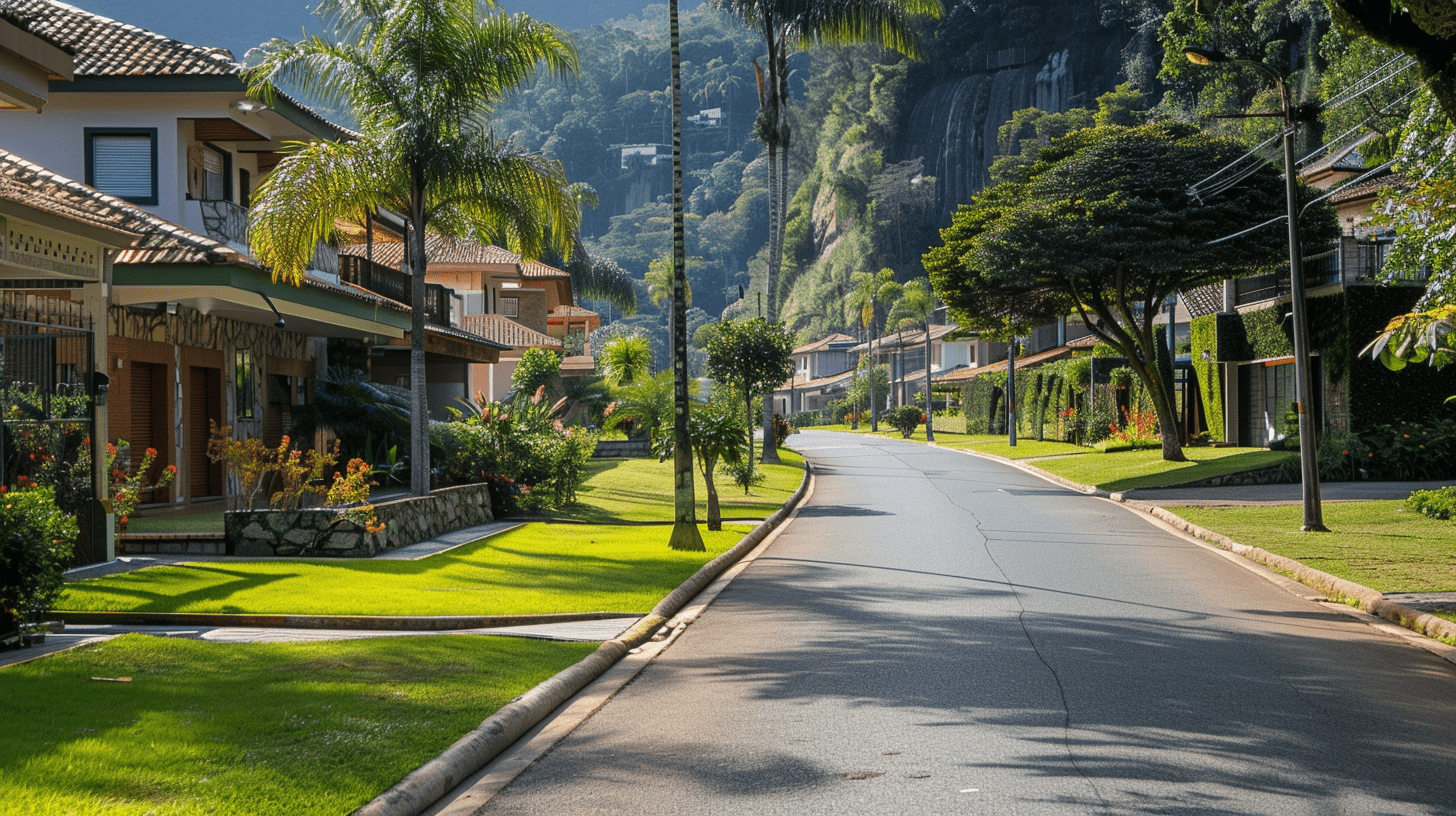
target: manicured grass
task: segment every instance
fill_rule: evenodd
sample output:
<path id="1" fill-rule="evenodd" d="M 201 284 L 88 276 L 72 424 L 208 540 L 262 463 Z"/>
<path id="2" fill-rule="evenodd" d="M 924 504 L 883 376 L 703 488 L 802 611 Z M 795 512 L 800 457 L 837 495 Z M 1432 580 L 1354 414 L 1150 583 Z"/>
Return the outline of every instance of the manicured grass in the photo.
<path id="1" fill-rule="evenodd" d="M 320 643 L 225 644 L 131 635 L 0 670 L 0 695 L 6 710 L 0 743 L 0 811 L 31 816 L 62 816 L 67 814 L 285 816 L 352 812 L 455 741 L 507 702 L 592 652 L 597 645 L 472 636 L 400 637 Z M 131 677 L 131 682 L 108 682 L 94 678 Z"/>
<path id="2" fill-rule="evenodd" d="M 130 518 L 126 532 L 133 533 L 224 532 L 223 517 L 223 509 L 214 512 L 180 515 L 160 515 L 151 517 L 135 516 Z"/>
<path id="3" fill-rule="evenodd" d="M 578 491 L 576 504 L 550 513 L 556 519 L 606 524 L 625 522 L 670 522 L 674 519 L 673 466 L 671 461 L 659 462 L 655 457 L 617 460 L 594 460 L 588 464 L 588 477 Z M 723 519 L 764 519 L 781 507 L 800 486 L 803 476 L 803 457 L 793 451 L 781 447 L 778 452 L 783 464 L 764 466 L 756 463 L 754 467 L 767 475 L 767 481 L 745 494 L 718 469 L 714 474 Z M 698 520 L 706 520 L 706 487 L 700 472 L 695 471 L 695 492 Z"/>
<path id="4" fill-rule="evenodd" d="M 56 610 L 339 615 L 500 615 L 607 611 L 642 614 L 710 559 L 732 547 L 751 527 L 725 525 L 724 532 L 703 532 L 707 553 L 675 552 L 666 547 L 670 526 L 611 526 L 535 523 L 419 561 L 359 560 L 288 560 L 228 563 L 207 562 L 158 567 L 72 583 L 55 606 Z"/>
<path id="5" fill-rule="evenodd" d="M 1096 454 L 1095 449 L 1057 441 L 1040 441 L 1033 439 L 1020 438 L 1015 448 L 1010 446 L 1007 438 L 1003 436 L 988 437 L 984 436 L 969 437 L 966 443 L 945 445 L 946 447 L 963 448 L 1016 460 L 1058 456 L 1076 456 L 1084 454 Z"/>
<path id="6" fill-rule="evenodd" d="M 1035 464 L 1040 468 L 1078 483 L 1093 485 L 1108 491 L 1122 491 L 1136 488 L 1175 485 L 1232 473 L 1269 467 L 1294 458 L 1297 454 L 1254 448 L 1187 447 L 1183 450 L 1189 462 L 1166 462 L 1159 450 L 1124 451 L 1046 460 Z"/>
<path id="7" fill-rule="evenodd" d="M 1168 507 L 1170 511 L 1195 524 L 1217 532 L 1243 544 L 1259 547 L 1328 573 L 1386 593 L 1456 591 L 1456 523 L 1432 519 L 1403 509 L 1403 501 L 1325 502 L 1322 515 L 1332 534 L 1297 532 L 1303 518 L 1301 505 L 1246 507 Z"/>

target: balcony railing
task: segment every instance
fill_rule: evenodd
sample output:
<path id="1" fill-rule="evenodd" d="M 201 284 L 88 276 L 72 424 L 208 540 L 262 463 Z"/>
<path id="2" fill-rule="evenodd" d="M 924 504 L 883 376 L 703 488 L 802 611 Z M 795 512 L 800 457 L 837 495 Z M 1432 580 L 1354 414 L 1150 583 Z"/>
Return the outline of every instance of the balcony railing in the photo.
<path id="1" fill-rule="evenodd" d="M 340 280 L 360 286 L 369 291 L 405 304 L 410 304 L 410 276 L 398 270 L 353 255 L 340 255 L 338 259 Z M 425 318 L 427 322 L 442 326 L 451 326 L 449 305 L 452 291 L 439 284 L 426 284 L 425 299 Z"/>
<path id="2" fill-rule="evenodd" d="M 1414 274 L 1389 277 L 1385 270 L 1385 261 L 1391 245 L 1388 241 L 1375 241 L 1342 236 L 1324 251 L 1303 258 L 1306 288 L 1334 285 L 1348 286 L 1381 283 L 1425 285 L 1429 276 L 1427 269 Z M 1289 294 L 1289 277 L 1287 271 L 1236 279 L 1235 284 L 1237 305 L 1243 305 L 1272 299 Z"/>

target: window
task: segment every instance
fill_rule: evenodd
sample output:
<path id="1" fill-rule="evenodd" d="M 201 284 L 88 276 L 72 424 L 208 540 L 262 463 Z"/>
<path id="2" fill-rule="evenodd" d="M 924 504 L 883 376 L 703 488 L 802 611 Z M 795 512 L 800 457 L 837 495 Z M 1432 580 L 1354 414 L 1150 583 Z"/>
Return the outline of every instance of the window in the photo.
<path id="1" fill-rule="evenodd" d="M 251 419 L 255 417 L 255 396 L 253 363 L 250 350 L 237 350 L 235 354 L 235 393 L 236 415 L 237 419 Z"/>
<path id="2" fill-rule="evenodd" d="M 86 128 L 84 132 L 86 183 L 101 191 L 138 204 L 157 204 L 157 129 Z"/>
<path id="3" fill-rule="evenodd" d="M 209 144 L 204 144 L 202 154 L 202 169 L 203 179 L 202 199 L 208 201 L 231 201 L 231 155 Z"/>
<path id="4" fill-rule="evenodd" d="M 505 316 L 512 318 L 518 317 L 519 302 L 519 298 L 515 297 L 499 297 L 500 313 Z"/>
<path id="5" fill-rule="evenodd" d="M 239 169 L 239 204 L 246 208 L 251 206 L 252 185 L 251 184 L 251 175 L 247 169 Z"/>

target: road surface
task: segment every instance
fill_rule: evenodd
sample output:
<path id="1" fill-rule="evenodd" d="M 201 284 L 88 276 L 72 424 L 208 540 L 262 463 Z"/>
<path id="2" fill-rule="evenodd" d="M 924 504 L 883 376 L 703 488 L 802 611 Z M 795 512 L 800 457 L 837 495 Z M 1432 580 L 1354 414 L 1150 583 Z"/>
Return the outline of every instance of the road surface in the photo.
<path id="1" fill-rule="evenodd" d="M 1058 488 L 1004 464 L 894 440 L 808 431 L 794 438 L 818 473 L 815 494 L 771 548 L 725 590 L 706 614 L 600 711 L 476 812 L 483 814 L 785 814 L 1456 814 L 1456 666 L 1326 606 L 1303 600 L 1236 563 L 1158 528 L 1119 506 Z"/>

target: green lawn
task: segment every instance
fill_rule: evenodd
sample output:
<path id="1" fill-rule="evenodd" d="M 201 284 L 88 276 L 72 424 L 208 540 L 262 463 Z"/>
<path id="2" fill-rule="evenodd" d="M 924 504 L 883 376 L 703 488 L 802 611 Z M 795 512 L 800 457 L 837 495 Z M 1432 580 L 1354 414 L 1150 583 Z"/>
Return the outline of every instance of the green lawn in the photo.
<path id="1" fill-rule="evenodd" d="M 1038 461 L 1036 467 L 1078 483 L 1092 485 L 1113 492 L 1136 488 L 1175 485 L 1232 473 L 1269 467 L 1294 458 L 1298 454 L 1253 448 L 1186 447 L 1184 452 L 1189 462 L 1166 462 L 1158 450 L 1121 451 Z"/>
<path id="2" fill-rule="evenodd" d="M 1298 561 L 1311 567 L 1385 593 L 1456 591 L 1456 523 L 1432 519 L 1404 509 L 1402 501 L 1368 501 L 1324 503 L 1323 517 L 1332 534 L 1297 532 L 1303 518 L 1300 505 L 1249 507 L 1168 507 L 1170 511 L 1195 524 L 1225 535 L 1240 543 L 1261 548 Z"/>
<path id="3" fill-rule="evenodd" d="M 593 460 L 588 465 L 589 476 L 578 491 L 576 504 L 550 513 L 556 519 L 608 524 L 626 522 L 670 522 L 674 518 L 672 461 L 660 462 L 655 458 Z M 803 457 L 793 451 L 780 447 L 781 465 L 754 465 L 768 476 L 766 483 L 753 488 L 747 495 L 719 471 L 714 475 L 723 519 L 764 519 L 781 507 L 799 487 L 803 478 Z M 695 491 L 699 520 L 706 520 L 706 487 L 700 472 L 695 471 Z"/>
<path id="4" fill-rule="evenodd" d="M 223 517 L 223 510 L 212 512 L 180 515 L 172 514 L 149 517 L 133 515 L 129 521 L 126 533 L 178 533 L 211 532 L 220 533 L 224 532 Z"/>
<path id="5" fill-rule="evenodd" d="M 5 700 L 5 725 L 0 735 L 0 811 L 31 816 L 63 816 L 67 814 L 199 816 L 306 816 L 350 813 L 464 735 L 501 706 L 595 650 L 597 645 L 472 636 L 400 637 L 320 643 L 225 644 L 131 635 L 0 670 L 0 699 Z M 131 677 L 131 682 L 109 682 L 95 678 Z"/>
<path id="6" fill-rule="evenodd" d="M 1096 449 L 1055 441 L 1038 441 L 1034 439 L 1019 438 L 1016 447 L 1011 447 L 1005 436 L 976 436 L 968 438 L 968 442 L 956 444 L 945 444 L 946 447 L 961 448 L 995 455 L 1010 459 L 1019 460 L 1058 456 L 1074 456 L 1097 453 Z"/>
<path id="7" fill-rule="evenodd" d="M 68 584 L 55 610 L 338 615 L 496 615 L 595 612 L 644 613 L 710 559 L 732 547 L 752 528 L 744 525 L 725 525 L 724 532 L 703 532 L 708 553 L 675 552 L 667 548 L 670 525 L 614 526 L 535 523 L 419 561 L 353 560 L 287 560 L 231 563 L 205 562 L 156 567 Z"/>

